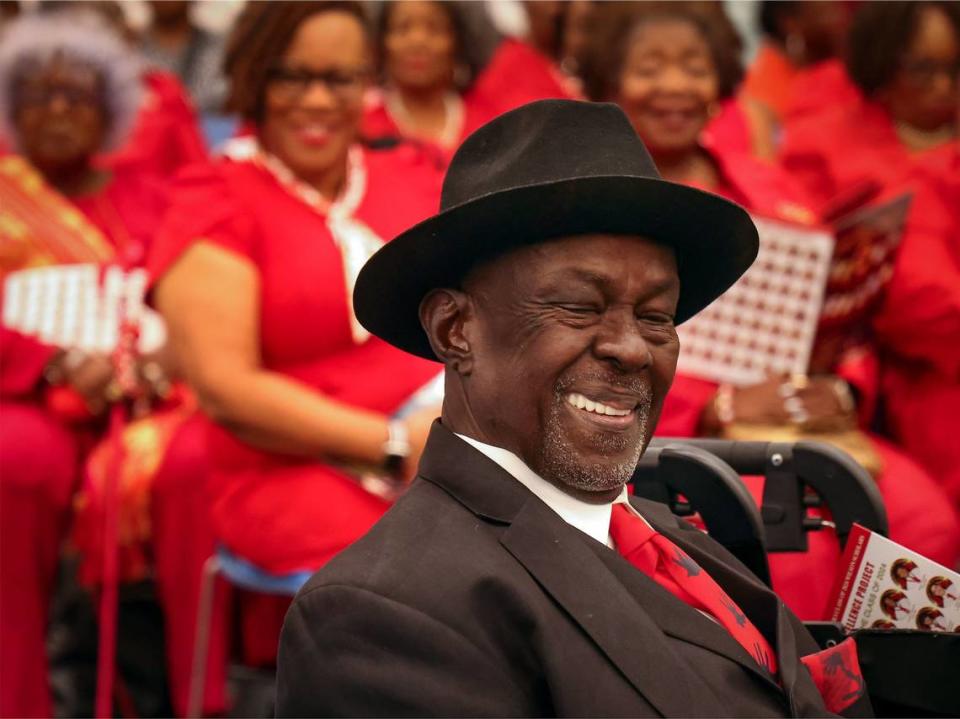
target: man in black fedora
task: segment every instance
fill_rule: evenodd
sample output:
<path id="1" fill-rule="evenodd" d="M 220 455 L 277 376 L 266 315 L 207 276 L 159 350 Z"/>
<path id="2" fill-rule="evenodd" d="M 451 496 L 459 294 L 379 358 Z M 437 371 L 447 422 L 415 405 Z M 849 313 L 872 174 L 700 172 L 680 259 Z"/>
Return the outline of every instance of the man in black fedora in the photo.
<path id="1" fill-rule="evenodd" d="M 398 347 L 445 364 L 445 399 L 410 489 L 369 533 L 331 562 L 302 589 L 286 617 L 278 664 L 277 711 L 282 716 L 823 716 L 829 713 L 805 660 L 819 648 L 784 604 L 723 548 L 655 503 L 628 498 L 624 488 L 653 431 L 680 352 L 675 326 L 708 305 L 743 273 L 758 253 L 757 231 L 743 209 L 716 196 L 663 181 L 625 116 L 613 105 L 544 100 L 503 115 L 467 138 L 445 176 L 440 213 L 391 241 L 368 262 L 357 280 L 353 306 L 363 326 Z M 822 675 L 857 676 L 849 645 L 833 654 Z M 832 707 L 857 712 L 866 702 L 856 682 L 829 699 Z"/>

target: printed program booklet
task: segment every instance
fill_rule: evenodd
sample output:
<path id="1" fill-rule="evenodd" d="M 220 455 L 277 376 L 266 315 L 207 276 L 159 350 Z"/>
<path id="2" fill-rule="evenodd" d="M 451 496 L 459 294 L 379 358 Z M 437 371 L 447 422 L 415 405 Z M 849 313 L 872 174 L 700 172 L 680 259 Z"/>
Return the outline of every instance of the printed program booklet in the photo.
<path id="1" fill-rule="evenodd" d="M 678 362 L 678 372 L 740 386 L 761 382 L 768 374 L 829 372 L 845 350 L 860 344 L 871 313 L 875 310 L 889 281 L 912 197 L 903 194 L 883 202 L 863 207 L 838 218 L 831 227 L 800 225 L 788 221 L 754 216 L 760 242 L 758 258 L 745 274 L 716 301 L 678 328 L 682 349 Z"/>
<path id="2" fill-rule="evenodd" d="M 848 539 L 828 608 L 830 620 L 841 623 L 848 632 L 860 628 L 901 629 L 947 632 L 960 632 L 960 574 L 855 523 Z"/>

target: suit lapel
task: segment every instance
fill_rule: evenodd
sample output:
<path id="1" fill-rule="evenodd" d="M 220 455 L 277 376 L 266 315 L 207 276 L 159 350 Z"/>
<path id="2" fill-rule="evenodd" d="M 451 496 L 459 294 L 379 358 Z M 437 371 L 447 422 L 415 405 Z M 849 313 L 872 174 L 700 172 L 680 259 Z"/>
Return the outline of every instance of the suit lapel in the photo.
<path id="1" fill-rule="evenodd" d="M 601 558 L 655 622 L 664 633 L 676 639 L 700 646 L 739 664 L 749 671 L 759 676 L 773 688 L 778 688 L 776 683 L 758 666 L 756 662 L 732 636 L 719 624 L 687 605 L 630 564 L 615 552 L 606 551 Z"/>
<path id="2" fill-rule="evenodd" d="M 720 703 L 706 685 L 679 658 L 656 623 L 603 562 L 599 561 L 590 546 L 596 543 L 566 523 L 498 465 L 437 423 L 431 433 L 420 464 L 420 476 L 441 488 L 474 513 L 490 522 L 508 525 L 500 539 L 503 546 L 584 631 L 628 681 L 653 706 L 664 716 L 714 716 Z"/>
<path id="3" fill-rule="evenodd" d="M 781 689 L 721 626 L 697 613 L 633 567 L 619 555 L 572 528 L 501 467 L 438 423 L 433 427 L 420 463 L 420 476 L 441 488 L 481 518 L 508 526 L 500 541 L 558 604 L 562 606 L 630 682 L 664 716 L 714 716 L 720 703 L 709 688 L 685 664 L 663 635 L 698 645 L 743 665 L 780 693 Z M 637 507 L 654 527 L 689 554 L 725 588 L 777 650 L 783 685 L 794 710 L 798 665 L 793 630 L 781 602 L 762 583 L 712 554 L 707 536 L 681 529 L 667 507 L 644 501 Z"/>
<path id="4" fill-rule="evenodd" d="M 714 716 L 720 704 L 703 682 L 690 672 L 664 638 L 660 626 L 595 555 L 589 544 L 595 542 L 569 526 L 532 494 L 502 537 L 500 542 L 527 570 L 553 599 L 565 609 L 636 689 L 664 716 Z"/>
<path id="5" fill-rule="evenodd" d="M 676 519 L 665 506 L 646 502 L 638 508 L 653 526 L 696 560 L 723 588 L 745 613 L 776 650 L 782 690 L 787 695 L 792 714 L 797 715 L 797 701 L 796 694 L 799 666 L 796 638 L 786 609 L 781 600 L 755 576 L 723 560 L 707 549 L 708 537 L 702 533 L 681 529 Z M 715 634 L 705 635 L 713 646 L 708 647 L 733 659 L 774 687 L 781 688 L 726 631 L 721 630 L 722 637 L 718 638 Z"/>

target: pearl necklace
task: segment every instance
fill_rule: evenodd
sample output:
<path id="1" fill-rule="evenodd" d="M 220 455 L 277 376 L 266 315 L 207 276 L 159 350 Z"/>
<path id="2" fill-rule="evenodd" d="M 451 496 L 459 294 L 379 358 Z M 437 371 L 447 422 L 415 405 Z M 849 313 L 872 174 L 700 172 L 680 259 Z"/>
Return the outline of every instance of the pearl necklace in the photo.
<path id="1" fill-rule="evenodd" d="M 445 117 L 443 126 L 438 136 L 432 140 L 445 149 L 450 149 L 456 146 L 461 136 L 464 118 L 464 104 L 462 98 L 456 93 L 450 92 L 445 94 L 443 100 Z M 384 105 L 388 113 L 404 134 L 417 137 L 414 127 L 415 123 L 399 92 L 391 90 L 384 93 Z"/>
<path id="2" fill-rule="evenodd" d="M 934 147 L 952 140 L 957 134 L 957 128 L 952 123 L 936 130 L 928 131 L 917 128 L 899 120 L 895 125 L 896 132 L 899 139 L 909 150 L 922 151 Z"/>

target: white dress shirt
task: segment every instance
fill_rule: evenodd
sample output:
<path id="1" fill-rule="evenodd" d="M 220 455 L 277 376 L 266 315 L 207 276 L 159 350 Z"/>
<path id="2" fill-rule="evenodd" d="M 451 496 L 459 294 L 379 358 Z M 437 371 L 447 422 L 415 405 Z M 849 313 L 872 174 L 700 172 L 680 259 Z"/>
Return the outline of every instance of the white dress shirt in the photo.
<path id="1" fill-rule="evenodd" d="M 615 544 L 609 532 L 613 504 L 624 504 L 631 513 L 650 526 L 646 519 L 629 503 L 626 485 L 622 488 L 620 493 L 612 502 L 595 504 L 582 501 L 564 492 L 537 474 L 512 452 L 477 440 L 458 433 L 457 435 L 504 469 L 508 473 L 524 485 L 565 521 L 570 525 L 610 548 L 615 549 Z M 716 618 L 696 607 L 697 612 L 716 623 Z"/>
<path id="2" fill-rule="evenodd" d="M 505 449 L 484 443 L 470 437 L 459 434 L 457 435 L 497 464 L 532 492 L 567 523 L 599 542 L 615 548 L 609 530 L 613 504 L 624 503 L 631 512 L 644 521 L 641 515 L 629 504 L 627 491 L 625 485 L 621 490 L 620 495 L 610 502 L 597 504 L 585 502 L 566 493 L 537 474 L 531 469 L 515 454 Z"/>

